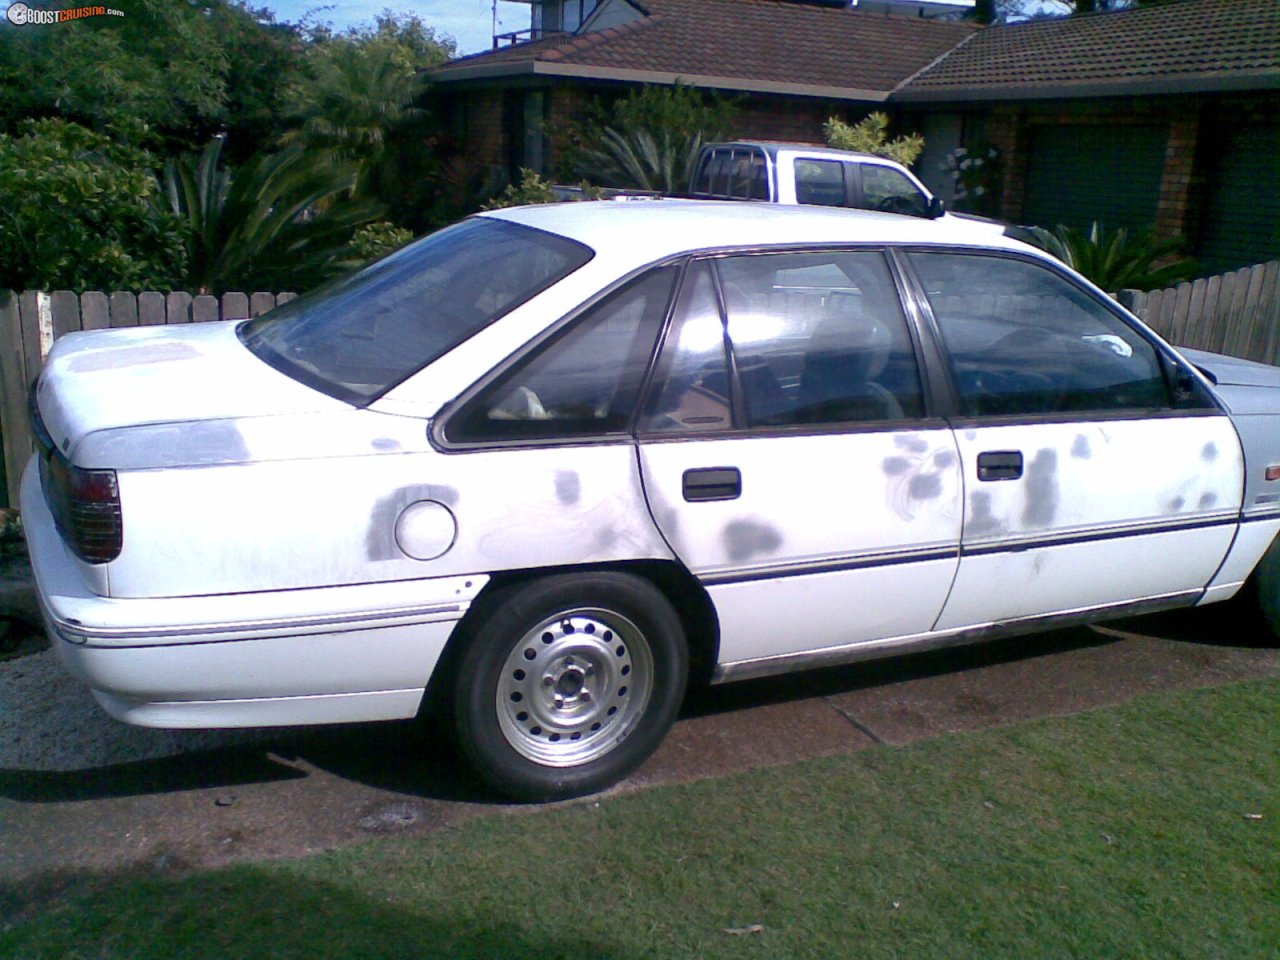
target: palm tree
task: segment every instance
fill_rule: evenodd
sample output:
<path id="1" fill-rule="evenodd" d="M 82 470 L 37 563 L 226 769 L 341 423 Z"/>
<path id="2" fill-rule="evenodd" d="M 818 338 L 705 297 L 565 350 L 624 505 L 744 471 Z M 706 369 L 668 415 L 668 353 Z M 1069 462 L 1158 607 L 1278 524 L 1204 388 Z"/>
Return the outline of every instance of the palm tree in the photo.
<path id="1" fill-rule="evenodd" d="M 682 136 L 665 129 L 654 132 L 647 129 L 637 129 L 625 134 L 607 126 L 600 133 L 597 148 L 584 150 L 584 159 L 590 166 L 590 177 L 614 186 L 669 193 L 687 191 L 703 141 L 701 134 Z"/>
<path id="2" fill-rule="evenodd" d="M 355 189 L 360 192 L 366 185 L 370 172 L 382 158 L 393 130 L 424 116 L 426 112 L 413 105 L 423 91 L 424 81 L 414 66 L 391 44 L 372 42 L 361 44 L 334 40 L 319 47 L 314 55 L 311 80 L 294 91 L 294 113 L 302 126 L 284 135 L 282 143 L 326 150 L 340 158 L 356 162 L 360 168 Z"/>
<path id="3" fill-rule="evenodd" d="M 1195 276 L 1197 266 L 1195 262 L 1178 256 L 1183 246 L 1182 240 L 1155 240 L 1149 230 L 1132 236 L 1125 227 L 1110 231 L 1095 221 L 1087 232 L 1060 225 L 1051 231 L 1038 227 L 1030 227 L 1031 240 L 1104 290 L 1113 293 L 1126 289 L 1149 290 L 1167 287 Z"/>
<path id="4" fill-rule="evenodd" d="M 356 264 L 348 247 L 356 228 L 377 218 L 382 209 L 374 203 L 348 197 L 357 171 L 355 164 L 295 147 L 269 154 L 257 153 L 234 173 L 220 164 L 222 140 L 211 140 L 200 156 L 168 161 L 163 175 L 163 198 L 170 211 L 180 217 L 186 226 L 187 280 L 189 288 L 218 294 L 228 289 L 305 290 Z"/>

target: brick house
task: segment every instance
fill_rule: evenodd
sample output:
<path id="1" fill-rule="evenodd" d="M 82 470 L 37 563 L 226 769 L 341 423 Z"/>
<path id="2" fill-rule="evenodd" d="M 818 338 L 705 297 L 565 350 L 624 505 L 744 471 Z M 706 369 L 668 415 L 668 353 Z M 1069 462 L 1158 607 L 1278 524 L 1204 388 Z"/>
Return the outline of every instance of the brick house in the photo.
<path id="1" fill-rule="evenodd" d="M 548 118 L 578 115 L 589 98 L 618 96 L 639 85 L 684 83 L 729 94 L 745 94 L 737 136 L 821 142 L 821 125 L 831 114 L 860 116 L 885 104 L 894 89 L 977 30 L 973 25 L 855 10 L 842 3 L 778 0 L 604 0 L 594 5 L 573 0 L 534 3 L 530 40 L 453 61 L 430 74 L 459 138 L 473 162 L 503 167 L 510 175 L 520 166 L 549 170 L 555 149 L 542 133 Z M 587 17 L 570 33 L 564 27 L 580 21 L 585 5 Z"/>
<path id="2" fill-rule="evenodd" d="M 986 141 L 998 149 L 1005 162 L 1000 215 L 1019 222 L 1087 226 L 1094 218 L 1113 226 L 1154 227 L 1158 237 L 1185 237 L 1208 270 L 1228 269 L 1280 256 L 1280 97 L 1280 0 L 1186 0 L 1168 5 L 1000 26 L 976 32 L 892 95 L 898 119 L 940 139 Z"/>
<path id="3" fill-rule="evenodd" d="M 998 149 L 1003 174 L 999 203 L 991 212 L 1018 222 L 1086 226 L 1095 218 L 1111 226 L 1154 227 L 1158 236 L 1184 237 L 1208 269 L 1224 269 L 1280 257 L 1280 99 L 1280 0 L 1185 0 L 1160 6 L 988 27 L 917 16 L 889 15 L 894 4 L 806 0 L 536 0 L 528 33 L 509 46 L 453 61 L 432 75 L 470 161 L 511 171 L 520 166 L 551 169 L 555 147 L 543 133 L 546 119 L 579 115 L 590 98 L 617 96 L 640 84 L 686 83 L 744 97 L 736 137 L 819 142 L 822 122 L 832 114 L 855 119 L 877 108 L 892 114 L 899 128 L 921 130 L 928 144 L 916 171 L 937 194 L 950 199 L 953 185 L 941 165 L 955 147 L 988 144 Z M 938 4 L 901 4 L 913 14 L 937 12 Z"/>

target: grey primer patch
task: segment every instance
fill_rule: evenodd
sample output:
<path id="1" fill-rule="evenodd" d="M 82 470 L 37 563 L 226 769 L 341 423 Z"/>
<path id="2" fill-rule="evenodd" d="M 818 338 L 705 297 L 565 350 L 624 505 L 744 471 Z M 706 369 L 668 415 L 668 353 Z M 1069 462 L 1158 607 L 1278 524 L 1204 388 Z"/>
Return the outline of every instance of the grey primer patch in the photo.
<path id="1" fill-rule="evenodd" d="M 908 471 L 911 467 L 911 463 L 908 459 L 901 457 L 890 457 L 883 461 L 882 468 L 885 474 L 889 476 L 898 476 Z"/>
<path id="2" fill-rule="evenodd" d="M 942 490 L 942 484 L 938 475 L 933 473 L 921 473 L 911 478 L 908 484 L 908 491 L 911 499 L 922 500 L 932 499 L 939 496 Z"/>
<path id="3" fill-rule="evenodd" d="M 1218 498 L 1216 494 L 1211 492 L 1205 492 L 1199 499 L 1198 505 L 1200 509 L 1207 509 L 1214 506 L 1217 502 Z"/>
<path id="4" fill-rule="evenodd" d="M 443 485 L 428 485 L 424 488 L 427 494 L 425 498 L 438 501 L 450 507 L 456 506 L 459 500 L 459 495 L 457 490 L 451 486 Z"/>
<path id="5" fill-rule="evenodd" d="M 1170 501 L 1169 505 L 1169 511 L 1174 513 L 1181 511 L 1185 504 L 1185 500 L 1183 497 L 1179 496 Z"/>
<path id="6" fill-rule="evenodd" d="M 991 510 L 991 495 L 986 492 L 976 492 L 970 499 L 970 516 L 966 524 L 966 532 L 971 535 L 978 535 L 1001 532 L 1002 526 Z"/>
<path id="7" fill-rule="evenodd" d="M 946 450 L 941 450 L 934 455 L 934 465 L 939 469 L 946 469 L 951 467 L 955 461 L 955 455 L 952 451 Z"/>
<path id="8" fill-rule="evenodd" d="M 899 434 L 894 437 L 895 445 L 910 452 L 919 454 L 925 452 L 928 446 L 927 442 L 921 438 L 913 435 L 907 435 Z"/>
<path id="9" fill-rule="evenodd" d="M 616 530 L 611 526 L 598 529 L 593 532 L 592 537 L 598 551 L 602 552 L 608 550 L 616 544 L 619 538 Z"/>
<path id="10" fill-rule="evenodd" d="M 68 372 L 87 373 L 199 358 L 202 354 L 189 344 L 174 342 L 116 348 L 73 357 L 67 366 Z"/>
<path id="11" fill-rule="evenodd" d="M 1209 442 L 1202 448 L 1201 457 L 1205 462 L 1212 462 L 1216 460 L 1218 455 L 1218 450 L 1215 443 Z"/>
<path id="12" fill-rule="evenodd" d="M 1051 448 L 1046 448 L 1038 451 L 1028 468 L 1026 474 L 1026 504 L 1024 508 L 1022 519 L 1025 526 L 1031 528 L 1041 528 L 1049 526 L 1054 520 L 1058 506 L 1059 495 L 1057 477 L 1057 451 Z"/>
<path id="13" fill-rule="evenodd" d="M 759 555 L 773 553 L 782 545 L 782 537 L 774 527 L 750 521 L 741 520 L 728 523 L 723 534 L 724 544 L 732 562 L 741 562 L 749 560 Z"/>
<path id="14" fill-rule="evenodd" d="M 372 447 L 377 450 L 382 451 L 387 451 L 399 449 L 401 445 L 398 441 L 392 438 L 383 437 L 379 437 L 372 440 Z"/>
<path id="15" fill-rule="evenodd" d="M 555 478 L 555 488 L 557 500 L 564 506 L 571 506 L 577 503 L 581 496 L 581 483 L 578 473 L 571 471 L 557 471 Z"/>
<path id="16" fill-rule="evenodd" d="M 395 534 L 396 523 L 404 509 L 413 503 L 425 500 L 436 500 L 451 505 L 450 501 L 444 500 L 440 493 L 448 492 L 456 502 L 456 492 L 451 488 L 426 485 L 414 485 L 401 488 L 376 503 L 372 512 L 365 539 L 366 557 L 372 561 L 386 561 L 406 558 L 396 541 Z"/>
<path id="17" fill-rule="evenodd" d="M 1078 434 L 1075 439 L 1071 449 L 1071 456 L 1078 459 L 1091 459 L 1091 448 L 1089 440 L 1087 436 L 1083 434 Z"/>

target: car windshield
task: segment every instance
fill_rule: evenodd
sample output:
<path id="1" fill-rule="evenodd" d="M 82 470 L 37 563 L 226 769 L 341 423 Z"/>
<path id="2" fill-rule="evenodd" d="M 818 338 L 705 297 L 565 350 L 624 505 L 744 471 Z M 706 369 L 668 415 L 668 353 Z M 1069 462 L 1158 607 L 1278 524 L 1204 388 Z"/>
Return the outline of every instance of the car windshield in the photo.
<path id="1" fill-rule="evenodd" d="M 591 260 L 592 251 L 579 243 L 538 230 L 495 219 L 473 218 L 435 233 L 382 260 L 242 324 L 239 337 L 255 355 L 290 376 L 339 399 L 359 405 L 367 404 L 507 313 Z"/>

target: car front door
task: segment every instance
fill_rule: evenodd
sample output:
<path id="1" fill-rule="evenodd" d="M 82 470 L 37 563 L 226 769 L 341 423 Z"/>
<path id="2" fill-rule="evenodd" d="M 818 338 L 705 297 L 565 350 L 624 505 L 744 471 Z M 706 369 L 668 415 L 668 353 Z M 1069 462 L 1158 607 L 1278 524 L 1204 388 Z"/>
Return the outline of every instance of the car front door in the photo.
<path id="1" fill-rule="evenodd" d="M 947 630 L 1053 615 L 1103 612 L 1135 602 L 1151 604 L 1187 602 L 1210 582 L 1229 548 L 1237 528 L 1243 488 L 1243 453 L 1231 422 L 1192 375 L 1105 301 L 1048 265 L 1030 259 L 965 252 L 918 252 L 905 255 L 949 356 L 960 409 L 954 423 L 963 471 L 964 517 L 960 571 L 936 628 Z"/>
<path id="2" fill-rule="evenodd" d="M 847 250 L 726 256 L 695 261 L 688 269 L 639 425 L 639 458 L 652 516 L 674 552 L 708 589 L 721 626 L 720 666 L 729 676 L 768 671 L 781 658 L 838 653 L 852 646 L 916 636 L 932 629 L 956 572 L 962 508 L 959 457 L 952 431 L 942 419 L 929 416 L 916 357 L 915 335 L 907 322 L 883 251 Z"/>

